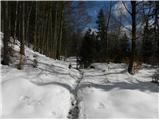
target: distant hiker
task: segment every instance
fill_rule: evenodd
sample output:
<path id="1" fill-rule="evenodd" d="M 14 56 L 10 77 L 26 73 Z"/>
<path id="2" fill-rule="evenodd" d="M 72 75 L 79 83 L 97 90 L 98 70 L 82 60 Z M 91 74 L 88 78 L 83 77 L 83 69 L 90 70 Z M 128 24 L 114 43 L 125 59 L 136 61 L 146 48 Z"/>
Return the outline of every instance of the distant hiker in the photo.
<path id="1" fill-rule="evenodd" d="M 71 63 L 70 63 L 68 68 L 71 69 L 72 66 Z"/>
<path id="2" fill-rule="evenodd" d="M 33 61 L 33 67 L 36 68 L 37 68 L 38 64 L 38 60 L 37 59 L 38 57 L 35 53 L 33 56 L 34 60 Z"/>
<path id="3" fill-rule="evenodd" d="M 38 64 L 38 62 L 35 58 L 33 61 L 33 67 L 36 68 L 37 68 Z"/>

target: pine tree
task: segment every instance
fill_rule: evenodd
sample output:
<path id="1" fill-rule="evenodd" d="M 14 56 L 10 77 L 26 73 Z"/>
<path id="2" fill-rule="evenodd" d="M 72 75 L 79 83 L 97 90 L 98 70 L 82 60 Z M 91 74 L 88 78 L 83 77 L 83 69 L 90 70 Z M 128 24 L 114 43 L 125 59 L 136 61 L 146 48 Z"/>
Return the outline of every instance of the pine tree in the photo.
<path id="1" fill-rule="evenodd" d="M 89 29 L 86 33 L 84 37 L 84 41 L 83 39 L 82 44 L 80 51 L 81 62 L 84 64 L 84 67 L 88 67 L 90 64 L 91 63 L 95 60 L 95 56 L 96 52 L 95 45 L 94 36 L 95 35 L 91 34 L 91 29 Z"/>
<path id="2" fill-rule="evenodd" d="M 103 9 L 100 9 L 99 13 L 98 14 L 96 24 L 97 22 L 98 32 L 98 36 L 101 42 L 101 52 L 100 50 L 101 57 L 104 61 L 105 60 L 107 52 L 107 43 L 106 39 L 107 41 L 106 36 L 106 31 L 105 18 L 104 14 Z"/>
<path id="3" fill-rule="evenodd" d="M 157 38 L 158 35 L 157 32 L 155 32 L 154 28 L 149 28 L 148 23 L 148 21 L 146 21 L 146 24 L 144 28 L 143 39 L 142 50 L 143 60 L 146 64 L 147 63 L 153 64 L 158 61 L 158 58 L 159 57 L 155 56 L 159 54 L 155 52 L 157 49 L 155 42 L 158 41 Z"/>
<path id="4" fill-rule="evenodd" d="M 20 25 L 22 28 L 22 37 L 20 39 L 20 60 L 18 65 L 17 68 L 21 70 L 22 69 L 23 69 L 24 62 L 25 50 L 25 2 L 23 2 L 19 5 L 21 5 L 20 9 L 21 7 L 21 16 L 22 14 L 21 21 L 21 25 Z"/>
<path id="5" fill-rule="evenodd" d="M 121 55 L 120 53 L 121 59 L 126 59 L 124 58 L 128 57 L 128 49 L 129 51 L 128 44 L 128 38 L 126 34 L 125 33 L 122 37 L 121 39 L 120 37 L 120 41 L 121 43 L 120 42 Z"/>

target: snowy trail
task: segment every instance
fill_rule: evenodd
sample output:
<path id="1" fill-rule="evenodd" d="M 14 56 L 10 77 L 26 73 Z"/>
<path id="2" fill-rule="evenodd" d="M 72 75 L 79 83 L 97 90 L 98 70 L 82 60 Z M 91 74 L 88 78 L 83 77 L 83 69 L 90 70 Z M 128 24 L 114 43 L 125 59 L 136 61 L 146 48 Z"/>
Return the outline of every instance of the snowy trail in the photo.
<path id="1" fill-rule="evenodd" d="M 45 65 L 49 66 L 50 69 L 51 70 L 45 69 L 42 70 L 43 69 L 39 67 L 37 68 L 43 71 L 43 72 L 47 72 L 45 71 L 49 72 L 49 73 L 54 75 L 55 74 L 65 76 L 63 75 L 68 76 L 69 76 L 75 80 L 75 84 L 74 86 L 70 86 L 66 84 L 60 82 L 50 81 L 46 82 L 48 81 L 43 82 L 31 81 L 33 83 L 39 86 L 53 85 L 62 86 L 62 87 L 67 88 L 67 91 L 68 89 L 71 95 L 71 109 L 69 110 L 67 118 L 71 119 L 75 119 L 79 118 L 79 106 L 78 108 L 79 103 L 78 94 L 78 89 L 79 91 L 81 81 L 83 80 L 84 72 L 80 70 L 78 70 L 80 75 L 80 78 L 79 76 L 77 80 L 76 77 L 76 76 L 71 74 L 71 73 L 56 72 L 54 69 L 55 69 L 55 66 L 50 66 L 48 65 L 47 64 Z"/>
<path id="2" fill-rule="evenodd" d="M 95 74 L 94 76 L 94 74 L 90 76 L 90 75 L 87 74 L 90 72 L 83 70 L 79 70 L 79 71 L 81 75 L 81 77 L 77 80 L 76 84 L 77 83 L 76 87 L 73 89 L 72 93 L 74 97 L 71 104 L 72 104 L 72 107 L 69 112 L 68 118 L 71 119 L 77 119 L 79 118 L 80 110 L 79 106 L 80 100 L 78 93 L 81 89 L 81 85 L 84 85 L 82 84 L 85 76 L 86 78 L 87 76 L 90 77 L 95 78 L 93 77 L 98 77 L 98 79 L 101 79 L 103 76 L 103 78 L 108 80 L 107 78 L 107 74 L 101 71 L 102 70 L 98 70 L 99 72 L 99 74 L 97 75 Z M 90 87 L 90 85 L 87 86 Z"/>
<path id="3" fill-rule="evenodd" d="M 83 76 L 84 72 L 80 70 L 78 70 L 80 75 L 81 76 L 76 79 L 77 76 L 73 75 L 69 72 L 70 73 L 63 72 L 65 73 L 58 72 L 54 70 L 55 68 L 54 64 L 52 67 L 52 65 L 50 66 L 47 64 L 45 64 L 45 66 L 49 67 L 50 70 L 46 69 L 43 69 L 39 67 L 37 68 L 43 71 L 46 71 L 50 73 L 51 74 L 55 74 L 65 76 L 67 76 L 65 75 L 69 76 L 75 80 L 75 84 L 74 86 L 70 86 L 66 84 L 58 82 L 53 81 L 47 82 L 40 82 L 30 81 L 33 83 L 39 86 L 54 85 L 62 86 L 62 87 L 66 88 L 70 91 L 71 97 L 71 109 L 69 110 L 67 118 L 73 119 L 77 119 L 79 116 L 79 110 L 78 106 L 79 102 L 77 93 L 79 89 L 81 81 L 83 80 Z M 57 67 L 60 68 L 62 67 Z"/>
<path id="4" fill-rule="evenodd" d="M 83 80 L 84 72 L 83 73 L 80 69 L 79 71 L 81 76 L 77 81 L 77 84 L 72 93 L 73 93 L 73 97 L 74 97 L 72 101 L 71 100 L 72 104 L 71 102 L 72 107 L 69 112 L 68 114 L 68 118 L 72 119 L 76 119 L 79 118 L 79 105 L 78 92 L 80 85 L 81 81 Z"/>
<path id="5" fill-rule="evenodd" d="M 69 73 L 62 73 L 58 72 L 60 73 L 54 71 L 54 67 L 51 66 L 50 69 L 50 74 L 56 74 L 54 73 L 61 75 L 67 75 L 74 79 L 76 80 L 74 81 L 76 81 L 74 86 L 70 86 L 66 84 L 58 82 L 53 81 L 47 82 L 40 82 L 30 81 L 33 83 L 39 86 L 54 85 L 62 86 L 62 87 L 66 88 L 70 91 L 71 97 L 71 109 L 69 110 L 67 118 L 71 119 L 75 119 L 79 118 L 79 106 L 78 108 L 79 103 L 78 94 L 78 89 L 79 91 L 81 81 L 83 81 L 84 72 L 80 70 L 78 70 L 80 75 L 81 76 L 77 79 L 74 77 L 76 76 L 74 76 Z M 46 71 L 45 69 L 44 71 Z"/>

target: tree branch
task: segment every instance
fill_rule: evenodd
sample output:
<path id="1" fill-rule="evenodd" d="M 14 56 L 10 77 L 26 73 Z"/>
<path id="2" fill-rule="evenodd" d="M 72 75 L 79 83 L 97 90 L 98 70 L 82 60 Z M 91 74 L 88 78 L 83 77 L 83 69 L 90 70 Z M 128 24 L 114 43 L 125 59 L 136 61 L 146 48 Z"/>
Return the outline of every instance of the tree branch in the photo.
<path id="1" fill-rule="evenodd" d="M 123 1 L 122 2 L 122 3 L 125 8 L 130 15 L 132 15 L 132 14 L 128 9 Z"/>
<path id="2" fill-rule="evenodd" d="M 109 23 L 111 15 L 112 4 L 112 0 L 110 3 L 109 14 L 107 22 L 107 27 L 106 25 L 107 29 L 108 31 Z"/>
<path id="3" fill-rule="evenodd" d="M 135 4 L 138 5 L 142 3 L 144 3 L 144 1 L 140 1 Z"/>
<path id="4" fill-rule="evenodd" d="M 131 29 L 127 27 L 120 21 L 115 18 L 113 19 L 117 22 L 124 28 L 131 32 Z"/>

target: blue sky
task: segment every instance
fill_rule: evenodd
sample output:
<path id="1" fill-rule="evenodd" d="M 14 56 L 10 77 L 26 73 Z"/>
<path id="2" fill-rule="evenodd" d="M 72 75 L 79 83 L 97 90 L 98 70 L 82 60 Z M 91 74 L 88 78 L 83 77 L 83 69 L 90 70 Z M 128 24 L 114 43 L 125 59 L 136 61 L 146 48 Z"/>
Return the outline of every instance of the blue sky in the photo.
<path id="1" fill-rule="evenodd" d="M 95 29 L 96 25 L 97 14 L 101 8 L 109 7 L 110 1 L 86 1 L 86 5 L 88 9 L 87 8 L 88 13 L 91 17 L 92 20 L 91 21 L 87 26 L 88 27 L 94 27 Z M 113 5 L 112 10 L 112 14 L 113 16 L 113 12 L 114 12 L 118 10 L 114 10 L 114 8 L 116 4 L 113 3 L 117 3 L 119 1 L 115 1 L 111 3 L 115 5 Z M 129 23 L 128 24 L 126 19 L 125 21 L 126 18 L 124 17 L 124 20 L 122 20 L 124 23 L 124 25 L 128 25 Z M 127 15 L 129 19 L 130 16 Z M 121 5 L 123 6 L 122 3 Z M 126 3 L 128 3 L 127 1 Z"/>
<path id="2" fill-rule="evenodd" d="M 85 27 L 89 28 L 88 27 L 92 28 L 96 28 L 96 26 L 97 14 L 98 14 L 100 9 L 104 8 L 104 12 L 106 9 L 109 9 L 110 3 L 111 1 L 83 1 L 83 6 L 84 4 L 86 9 L 87 7 L 86 11 L 87 10 L 89 16 L 91 16 L 91 21 L 84 27 L 87 28 Z M 119 1 L 112 1 L 112 5 L 113 5 L 112 8 L 112 12 L 111 14 L 115 16 L 119 19 L 119 18 L 120 17 L 115 14 L 118 10 L 117 9 L 117 5 L 119 9 L 119 5 L 120 7 L 124 7 L 121 2 Z M 129 24 L 125 22 L 127 22 L 126 17 L 122 17 L 121 15 L 121 19 L 126 27 L 127 24 L 128 26 Z M 77 1 L 75 1 L 73 5 L 75 4 L 76 6 Z M 130 16 L 128 16 L 128 14 L 127 13 L 125 14 L 129 17 L 127 18 L 127 20 Z M 125 11 L 127 10 L 124 8 L 122 9 L 125 9 Z M 125 3 L 127 3 L 126 1 Z M 127 5 L 128 7 L 128 4 Z"/>
<path id="3" fill-rule="evenodd" d="M 88 24 L 88 27 L 96 27 L 96 20 L 98 11 L 102 8 L 104 8 L 105 4 L 107 1 L 88 1 L 87 4 L 88 11 L 87 9 L 89 15 L 92 17 L 92 21 Z"/>

